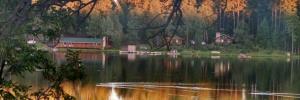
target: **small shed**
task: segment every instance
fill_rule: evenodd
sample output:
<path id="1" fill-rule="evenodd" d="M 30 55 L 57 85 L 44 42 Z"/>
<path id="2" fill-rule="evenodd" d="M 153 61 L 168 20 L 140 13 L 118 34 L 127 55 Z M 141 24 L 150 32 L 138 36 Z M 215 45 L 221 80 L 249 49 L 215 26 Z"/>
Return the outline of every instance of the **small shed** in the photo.
<path id="1" fill-rule="evenodd" d="M 128 52 L 136 52 L 136 45 L 128 45 Z"/>
<path id="2" fill-rule="evenodd" d="M 137 46 L 132 44 L 124 46 L 121 48 L 121 52 L 128 53 L 136 53 L 137 51 Z"/>

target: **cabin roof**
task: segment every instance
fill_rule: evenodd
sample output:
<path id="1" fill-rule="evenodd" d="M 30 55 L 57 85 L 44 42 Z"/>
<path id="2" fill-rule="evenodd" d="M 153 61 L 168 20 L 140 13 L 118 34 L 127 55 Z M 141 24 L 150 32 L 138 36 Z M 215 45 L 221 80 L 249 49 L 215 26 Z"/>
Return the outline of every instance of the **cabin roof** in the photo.
<path id="1" fill-rule="evenodd" d="M 62 37 L 60 41 L 63 42 L 68 42 L 77 43 L 75 42 L 80 43 L 100 43 L 101 41 L 101 39 L 99 38 L 86 38 L 72 37 Z"/>
<path id="2" fill-rule="evenodd" d="M 216 38 L 216 39 L 223 38 L 224 38 L 224 37 L 232 40 L 233 39 L 235 38 L 229 36 L 225 34 L 221 34 L 221 36 L 217 37 Z"/>

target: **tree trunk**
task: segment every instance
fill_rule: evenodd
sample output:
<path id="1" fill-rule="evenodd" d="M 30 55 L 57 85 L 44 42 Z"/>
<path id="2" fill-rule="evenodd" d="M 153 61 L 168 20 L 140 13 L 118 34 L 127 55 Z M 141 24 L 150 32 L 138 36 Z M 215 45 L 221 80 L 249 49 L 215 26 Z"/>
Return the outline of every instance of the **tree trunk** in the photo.
<path id="1" fill-rule="evenodd" d="M 219 15 L 218 13 L 219 17 L 219 26 L 218 30 L 221 31 L 222 25 L 222 12 L 220 7 L 219 9 Z"/>
<path id="2" fill-rule="evenodd" d="M 235 12 L 232 12 L 233 20 L 233 29 L 234 31 L 236 27 L 236 23 Z"/>
<path id="3" fill-rule="evenodd" d="M 275 8 L 274 16 L 275 14 L 274 19 L 274 32 L 277 32 L 277 10 Z"/>
<path id="4" fill-rule="evenodd" d="M 292 44 L 291 45 L 292 49 L 291 52 L 291 56 L 295 55 L 294 54 L 294 32 L 292 32 L 291 36 L 292 40 Z"/>
<path id="5" fill-rule="evenodd" d="M 4 78 L 3 77 L 3 73 L 5 65 L 5 62 L 7 61 L 3 60 L 1 62 L 0 75 L 0 79 Z"/>
<path id="6" fill-rule="evenodd" d="M 189 29 L 187 29 L 186 36 L 186 42 L 185 46 L 188 47 L 189 45 Z"/>

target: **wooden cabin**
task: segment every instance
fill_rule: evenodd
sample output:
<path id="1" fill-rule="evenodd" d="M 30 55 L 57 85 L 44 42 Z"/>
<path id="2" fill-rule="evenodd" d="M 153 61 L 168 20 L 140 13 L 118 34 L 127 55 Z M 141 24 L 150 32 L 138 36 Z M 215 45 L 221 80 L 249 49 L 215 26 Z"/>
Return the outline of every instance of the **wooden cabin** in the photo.
<path id="1" fill-rule="evenodd" d="M 226 44 L 224 45 L 231 44 L 233 42 L 233 38 L 227 35 L 223 34 L 219 32 L 216 33 L 215 43 L 218 44 Z"/>
<path id="2" fill-rule="evenodd" d="M 83 49 L 101 49 L 108 48 L 111 46 L 108 44 L 108 40 L 107 37 L 100 38 L 84 37 L 61 37 L 60 41 L 59 42 L 55 47 L 58 48 L 66 48 Z"/>
<path id="3" fill-rule="evenodd" d="M 170 36 L 166 38 L 167 39 L 167 41 L 170 41 L 171 45 L 179 46 L 184 44 L 184 39 L 182 37 L 177 36 L 176 34 L 175 36 L 172 37 L 172 36 Z M 170 40 L 171 40 L 171 41 Z"/>

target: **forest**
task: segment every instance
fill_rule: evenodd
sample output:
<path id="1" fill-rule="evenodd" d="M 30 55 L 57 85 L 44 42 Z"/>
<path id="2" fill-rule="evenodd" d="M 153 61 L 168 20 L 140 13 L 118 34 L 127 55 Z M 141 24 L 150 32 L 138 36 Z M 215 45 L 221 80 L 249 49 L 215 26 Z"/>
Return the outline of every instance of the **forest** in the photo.
<path id="1" fill-rule="evenodd" d="M 185 47 L 189 48 L 191 45 L 190 41 L 195 41 L 196 47 L 200 49 L 203 48 L 200 42 L 205 42 L 208 44 L 214 44 L 215 32 L 220 32 L 229 36 L 234 37 L 234 44 L 224 47 L 256 50 L 263 49 L 287 51 L 295 50 L 299 50 L 300 36 L 299 27 L 300 21 L 299 0 L 182 0 L 181 5 L 182 17 L 179 23 L 173 21 L 166 29 L 164 33 L 170 35 L 175 34 L 185 39 Z M 157 47 L 158 46 L 154 43 L 162 38 L 158 36 L 154 37 L 157 31 L 161 29 L 153 29 L 153 26 L 161 25 L 166 22 L 172 4 L 172 0 L 130 0 L 126 3 L 121 1 L 117 4 L 110 0 L 103 0 L 98 2 L 91 16 L 83 26 L 82 30 L 78 31 L 79 34 L 105 35 L 111 36 L 116 47 L 128 42 L 137 42 L 143 44 L 149 44 Z"/>
<path id="2" fill-rule="evenodd" d="M 264 49 L 286 51 L 290 51 L 294 50 L 299 51 L 300 40 L 299 31 L 299 19 L 300 13 L 299 8 L 300 0 L 179 0 L 178 6 L 179 10 L 176 13 L 175 17 L 170 16 L 176 0 L 116 0 L 96 0 L 93 4 L 87 0 L 72 0 L 64 5 L 63 10 L 57 10 L 60 14 L 56 13 L 43 18 L 33 15 L 28 15 L 32 17 L 25 27 L 29 25 L 34 26 L 32 29 L 39 29 L 30 33 L 35 34 L 48 33 L 56 37 L 62 34 L 85 34 L 97 37 L 102 36 L 109 36 L 113 43 L 113 45 L 116 49 L 125 44 L 132 43 L 146 44 L 153 48 L 160 48 L 168 44 L 160 44 L 156 41 L 165 40 L 166 36 L 171 36 L 175 35 L 184 38 L 185 45 L 180 48 L 192 48 L 191 40 L 195 42 L 194 48 L 199 49 L 208 48 L 217 49 L 219 46 L 214 44 L 215 34 L 217 32 L 233 37 L 235 42 L 231 45 L 222 46 L 226 48 L 232 48 L 256 50 Z M 9 1 L 1 1 L 1 22 L 4 22 L 5 17 L 9 16 L 9 12 L 17 4 L 15 0 Z M 75 8 L 80 8 L 80 3 L 88 3 L 85 7 L 77 11 L 76 18 L 73 16 L 63 17 L 63 14 L 72 13 L 69 11 L 75 11 Z M 49 21 L 55 28 L 52 32 L 41 32 L 47 29 L 42 25 L 49 25 Z M 33 0 L 31 4 L 38 4 L 44 0 Z M 201 46 L 203 42 L 211 45 L 207 46 Z M 48 20 L 48 22 L 43 22 L 43 20 Z"/>

